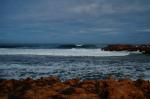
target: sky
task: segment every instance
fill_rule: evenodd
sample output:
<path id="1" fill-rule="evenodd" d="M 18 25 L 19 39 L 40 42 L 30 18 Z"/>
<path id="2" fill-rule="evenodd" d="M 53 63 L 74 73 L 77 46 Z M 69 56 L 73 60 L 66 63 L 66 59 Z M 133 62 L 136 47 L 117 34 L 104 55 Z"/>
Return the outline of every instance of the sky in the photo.
<path id="1" fill-rule="evenodd" d="M 145 43 L 150 44 L 150 0 L 0 0 L 0 43 L 100 43 Z"/>

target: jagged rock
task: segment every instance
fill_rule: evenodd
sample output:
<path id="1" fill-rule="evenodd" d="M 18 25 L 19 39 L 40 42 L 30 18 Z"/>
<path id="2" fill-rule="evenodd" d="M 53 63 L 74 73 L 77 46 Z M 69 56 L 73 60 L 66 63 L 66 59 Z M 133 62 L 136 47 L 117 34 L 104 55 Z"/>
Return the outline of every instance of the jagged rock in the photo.
<path id="1" fill-rule="evenodd" d="M 73 79 L 62 82 L 56 77 L 45 77 L 38 79 L 34 80 L 30 78 L 29 78 L 22 80 L 1 80 L 0 83 L 0 99 L 149 99 L 150 95 L 150 83 L 149 81 L 141 80 L 134 81 L 126 79 L 127 80 L 116 80 L 112 78 L 110 78 L 103 80 L 87 80 L 81 81 L 78 79 Z"/>

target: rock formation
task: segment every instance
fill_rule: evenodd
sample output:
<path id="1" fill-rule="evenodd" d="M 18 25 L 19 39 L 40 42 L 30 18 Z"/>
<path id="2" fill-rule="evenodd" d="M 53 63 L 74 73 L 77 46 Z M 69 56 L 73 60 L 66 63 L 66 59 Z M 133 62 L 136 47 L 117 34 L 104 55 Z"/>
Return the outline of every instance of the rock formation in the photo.
<path id="1" fill-rule="evenodd" d="M 0 99 L 149 99 L 150 97 L 150 82 L 148 81 L 140 80 L 134 81 L 126 79 L 127 80 L 115 80 L 111 78 L 103 80 L 87 80 L 81 81 L 78 79 L 73 79 L 65 81 L 64 82 L 60 81 L 58 77 L 42 77 L 42 78 L 34 80 L 30 78 L 19 80 L 0 80 Z"/>
<path id="2" fill-rule="evenodd" d="M 116 44 L 112 45 L 108 45 L 107 47 L 103 48 L 103 50 L 108 51 L 139 51 L 145 54 L 150 54 L 150 45 L 134 45 L 120 44 Z"/>

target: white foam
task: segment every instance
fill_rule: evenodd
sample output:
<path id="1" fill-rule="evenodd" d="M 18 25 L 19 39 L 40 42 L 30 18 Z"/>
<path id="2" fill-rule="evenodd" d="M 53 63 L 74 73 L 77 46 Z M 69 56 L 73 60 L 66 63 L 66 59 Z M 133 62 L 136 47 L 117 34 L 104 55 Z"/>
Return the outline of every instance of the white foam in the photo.
<path id="1" fill-rule="evenodd" d="M 130 54 L 130 52 L 120 51 L 122 52 L 110 51 L 103 51 L 100 49 L 20 49 L 10 48 L 12 49 L 8 48 L 0 48 L 0 55 L 42 55 L 57 56 L 125 56 Z"/>

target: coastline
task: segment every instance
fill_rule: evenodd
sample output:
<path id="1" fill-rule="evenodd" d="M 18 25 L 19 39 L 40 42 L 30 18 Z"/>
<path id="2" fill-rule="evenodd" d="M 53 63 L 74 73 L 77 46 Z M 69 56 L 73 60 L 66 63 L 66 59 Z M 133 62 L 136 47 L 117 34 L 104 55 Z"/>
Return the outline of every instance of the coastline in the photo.
<path id="1" fill-rule="evenodd" d="M 30 78 L 17 80 L 0 80 L 0 99 L 149 99 L 150 95 L 150 81 L 140 80 L 133 81 L 129 79 L 120 80 L 116 80 L 111 77 L 108 78 L 104 80 L 85 80 L 81 81 L 80 79 L 73 79 L 67 80 L 63 82 L 57 77 L 53 77 L 49 76 L 51 77 L 42 77 L 39 79 L 34 80 Z"/>
<path id="2" fill-rule="evenodd" d="M 77 78 L 73 79 L 67 78 L 71 80 L 62 81 L 57 77 L 42 77 L 38 79 L 26 78 L 27 79 L 13 80 L 0 79 L 0 99 L 149 99 L 150 95 L 150 81 L 142 80 L 136 80 L 136 81 L 128 79 L 121 80 L 117 79 L 109 78 L 102 80 L 96 79 L 98 80 L 82 80 Z M 79 71 L 83 72 L 85 67 L 87 67 L 89 63 L 88 58 L 84 60 L 71 59 L 67 58 L 62 60 L 62 58 L 58 59 L 58 60 L 52 57 L 36 56 L 29 57 L 27 56 L 15 56 L 8 58 L 8 55 L 5 59 L 6 62 L 15 62 L 13 63 L 20 61 L 19 67 L 20 66 L 27 66 L 21 63 L 28 61 L 30 65 L 29 66 L 32 64 L 39 63 L 36 65 L 40 68 L 39 70 L 43 70 L 43 68 L 41 69 L 40 66 L 46 63 L 40 59 L 44 58 L 47 62 L 48 61 L 52 62 L 52 64 L 47 64 L 47 66 L 51 66 L 54 63 L 58 62 L 63 63 L 74 63 L 73 65 L 69 65 L 72 70 L 74 71 L 80 72 L 73 67 L 79 62 L 82 62 L 86 64 L 81 64 L 82 68 L 79 68 L 83 70 L 83 71 Z M 138 51 L 144 54 L 149 54 L 150 49 L 150 45 L 125 45 L 122 44 L 118 45 L 108 45 L 107 47 L 103 48 L 102 49 L 106 51 Z M 109 61 L 113 65 L 109 64 L 108 66 L 114 66 L 113 64 L 118 63 L 118 59 L 120 58 L 115 58 L 111 62 L 109 57 L 108 59 L 101 60 L 108 64 Z M 135 72 L 133 72 L 133 76 L 134 74 L 141 70 L 142 65 L 139 66 L 135 64 L 136 68 L 135 67 Z M 99 63 L 99 57 L 96 61 L 95 68 L 98 69 L 98 65 L 101 64 L 101 61 Z M 108 71 L 107 67 L 103 68 L 105 69 L 101 69 L 98 71 L 104 71 L 104 70 Z M 128 57 L 124 60 L 124 64 L 129 61 Z M 92 67 L 86 69 L 89 70 L 92 68 L 94 64 L 89 65 Z M 132 68 L 133 67 L 125 67 L 125 69 L 127 68 L 127 70 Z M 91 74 L 95 74 L 95 70 L 94 69 L 91 73 Z M 129 65 L 130 66 L 134 66 L 131 61 L 131 64 L 126 64 Z M 119 68 L 115 68 L 112 72 L 116 71 Z M 123 63 L 122 63 L 117 65 L 121 67 Z M 69 64 L 62 64 L 65 66 L 69 66 L 67 65 Z M 32 68 L 30 69 L 36 71 L 36 69 Z M 148 59 L 145 63 L 149 63 Z M 136 63 L 139 59 L 137 58 L 138 59 L 134 62 Z M 55 72 L 56 71 L 60 72 L 56 68 Z M 111 53 L 104 53 L 109 55 Z M 67 72 L 64 70 L 62 69 L 63 72 Z M 81 53 L 77 54 L 81 56 Z M 95 60 L 92 60 L 93 64 Z M 51 67 L 47 69 L 51 70 Z M 19 70 L 13 71 L 15 72 L 20 70 L 18 69 Z M 19 49 L 16 49 L 16 53 L 17 51 Z M 78 47 L 82 47 L 80 46 L 78 45 Z M 4 59 L 4 57 L 0 58 Z M 144 66 L 148 66 L 150 65 L 146 65 Z M 56 65 L 53 66 L 57 66 L 57 63 Z M 124 69 L 123 67 L 122 72 Z M 75 55 L 77 55 L 76 52 Z M 21 70 L 25 70 L 21 69 L 19 69 Z M 145 61 L 146 57 L 144 60 Z M 41 63 L 38 62 L 40 61 Z"/>

